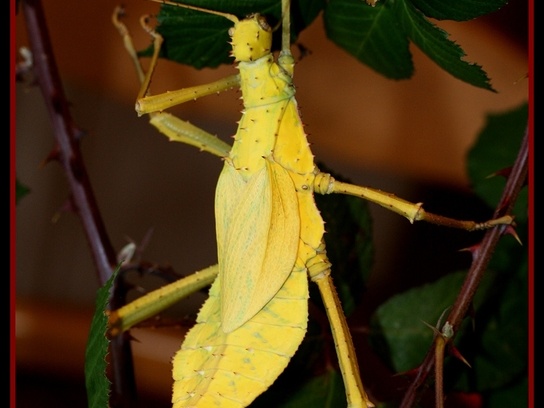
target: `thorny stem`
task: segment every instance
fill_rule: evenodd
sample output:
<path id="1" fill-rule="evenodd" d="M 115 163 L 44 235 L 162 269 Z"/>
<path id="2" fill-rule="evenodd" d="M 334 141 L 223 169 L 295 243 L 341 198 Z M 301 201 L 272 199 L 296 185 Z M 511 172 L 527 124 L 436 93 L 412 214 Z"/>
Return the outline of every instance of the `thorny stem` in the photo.
<path id="1" fill-rule="evenodd" d="M 474 251 L 472 263 L 462 287 L 446 320 L 452 326 L 454 335 L 446 341 L 452 342 L 471 304 L 475 293 L 489 263 L 498 242 L 504 231 L 505 226 L 498 226 L 487 231 L 478 249 Z M 528 172 L 529 138 L 529 131 L 527 127 L 521 144 L 518 155 L 508 178 L 500 201 L 496 208 L 493 219 L 503 215 L 510 214 L 515 204 L 518 194 L 526 182 Z M 432 371 L 435 364 L 435 354 L 436 342 L 439 336 L 435 336 L 434 342 L 420 366 L 418 370 L 417 375 L 404 395 L 400 408 L 409 408 L 415 406 L 420 394 L 424 388 L 428 376 Z"/>
<path id="2" fill-rule="evenodd" d="M 440 333 L 436 337 L 434 354 L 436 367 L 435 368 L 435 407 L 438 408 L 443 408 L 443 378 L 444 356 L 444 352 L 445 348 L 446 340 Z"/>
<path id="3" fill-rule="evenodd" d="M 116 263 L 116 257 L 100 214 L 79 147 L 77 135 L 81 133 L 76 127 L 71 116 L 68 103 L 65 97 L 52 49 L 40 0 L 25 0 L 23 9 L 27 23 L 30 43 L 34 61 L 34 71 L 39 86 L 42 92 L 53 128 L 57 145 L 54 152 L 64 170 L 69 183 L 72 203 L 83 224 L 97 270 L 99 282 L 103 284 L 109 278 Z"/>
<path id="4" fill-rule="evenodd" d="M 59 161 L 67 178 L 71 193 L 71 204 L 82 223 L 96 269 L 100 284 L 104 284 L 111 275 L 116 263 L 116 256 L 97 205 L 79 145 L 78 137 L 81 133 L 77 128 L 71 116 L 68 103 L 64 93 L 53 52 L 42 5 L 40 0 L 23 0 L 22 5 L 27 27 L 29 40 L 34 62 L 33 68 L 37 83 L 42 92 L 53 129 L 56 145 L 49 157 Z M 128 339 L 120 336 L 111 343 L 111 365 L 114 377 L 112 395 L 112 402 L 134 400 L 135 386 L 130 345 Z M 122 406 L 112 403 L 112 407 Z"/>

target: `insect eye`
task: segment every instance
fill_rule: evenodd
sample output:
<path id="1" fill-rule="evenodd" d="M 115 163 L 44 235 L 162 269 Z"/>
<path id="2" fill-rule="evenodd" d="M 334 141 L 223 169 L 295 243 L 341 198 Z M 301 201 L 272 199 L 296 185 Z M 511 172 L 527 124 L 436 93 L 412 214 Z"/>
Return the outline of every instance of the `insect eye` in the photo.
<path id="1" fill-rule="evenodd" d="M 266 19 L 264 16 L 258 16 L 257 21 L 259 25 L 262 29 L 266 31 L 270 31 L 271 29 L 271 28 Z"/>

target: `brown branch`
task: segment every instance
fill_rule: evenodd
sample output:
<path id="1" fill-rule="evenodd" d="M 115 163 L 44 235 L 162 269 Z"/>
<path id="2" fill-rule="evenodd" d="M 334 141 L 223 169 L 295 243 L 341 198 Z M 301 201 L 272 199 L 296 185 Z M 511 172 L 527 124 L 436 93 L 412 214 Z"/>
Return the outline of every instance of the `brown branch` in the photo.
<path id="1" fill-rule="evenodd" d="M 57 143 L 55 155 L 64 169 L 72 195 L 71 199 L 76 211 L 82 222 L 96 267 L 100 284 L 104 284 L 110 276 L 116 263 L 115 252 L 109 239 L 94 196 L 76 136 L 79 132 L 74 123 L 69 110 L 69 106 L 64 93 L 53 53 L 42 7 L 40 0 L 24 0 L 23 7 L 34 64 L 35 78 L 42 92 L 46 105 Z"/>
<path id="2" fill-rule="evenodd" d="M 452 326 L 454 335 L 448 339 L 448 343 L 453 340 L 471 304 L 475 293 L 491 259 L 497 244 L 505 229 L 505 226 L 498 226 L 486 232 L 484 237 L 477 250 L 473 252 L 473 261 L 457 298 L 446 320 Z M 501 199 L 494 213 L 494 219 L 511 213 L 519 193 L 526 181 L 528 170 L 528 129 L 527 127 L 514 165 L 507 180 Z M 439 336 L 435 336 L 434 341 L 418 370 L 417 374 L 404 396 L 400 408 L 409 408 L 414 406 L 425 387 L 425 383 L 435 364 L 435 354 L 436 342 Z"/>
<path id="3" fill-rule="evenodd" d="M 24 0 L 22 4 L 34 63 L 33 68 L 36 81 L 42 92 L 53 129 L 56 145 L 48 158 L 58 160 L 64 170 L 71 193 L 71 203 L 81 222 L 90 248 L 100 284 L 104 284 L 110 277 L 117 263 L 115 252 L 108 235 L 97 204 L 79 146 L 78 136 L 81 132 L 75 125 L 69 110 L 69 105 L 65 96 L 53 52 L 42 5 L 40 0 Z M 111 343 L 111 360 L 113 371 L 112 407 L 127 406 L 120 405 L 120 401 L 130 401 L 135 399 L 135 384 L 130 344 L 129 340 L 123 336 Z"/>

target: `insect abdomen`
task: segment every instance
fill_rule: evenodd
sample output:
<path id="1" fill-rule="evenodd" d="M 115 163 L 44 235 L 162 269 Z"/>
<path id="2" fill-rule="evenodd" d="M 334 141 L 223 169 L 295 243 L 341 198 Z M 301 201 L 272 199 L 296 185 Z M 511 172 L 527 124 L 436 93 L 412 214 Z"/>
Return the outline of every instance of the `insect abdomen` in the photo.
<path id="1" fill-rule="evenodd" d="M 174 357 L 173 368 L 174 387 L 172 400 L 174 408 L 191 407 L 246 407 L 272 384 L 285 368 L 303 340 L 307 328 L 308 282 L 306 268 L 297 268 L 291 274 L 276 296 L 258 313 L 241 327 L 227 334 L 221 329 L 219 292 L 220 282 L 218 278 L 211 287 L 209 297 L 201 309 L 197 318 L 197 323 L 188 333 L 180 349 Z"/>

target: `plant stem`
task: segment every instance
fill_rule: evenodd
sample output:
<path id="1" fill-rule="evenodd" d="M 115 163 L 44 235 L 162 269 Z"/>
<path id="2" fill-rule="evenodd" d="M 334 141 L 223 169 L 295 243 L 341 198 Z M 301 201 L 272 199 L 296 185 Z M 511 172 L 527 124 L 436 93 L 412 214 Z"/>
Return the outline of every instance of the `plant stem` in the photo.
<path id="1" fill-rule="evenodd" d="M 96 269 L 99 283 L 104 284 L 112 274 L 117 262 L 115 252 L 105 228 L 79 146 L 79 136 L 82 132 L 76 127 L 69 110 L 69 105 L 65 96 L 53 52 L 42 5 L 40 0 L 23 0 L 22 5 L 27 27 L 29 40 L 34 62 L 33 68 L 37 83 L 43 95 L 57 144 L 47 158 L 57 160 L 63 168 L 70 188 L 70 202 L 82 223 Z M 123 335 L 117 340 L 111 342 L 111 359 L 114 382 L 112 397 L 112 408 L 121 406 L 119 402 L 135 400 L 135 386 L 130 341 Z"/>
<path id="2" fill-rule="evenodd" d="M 453 328 L 453 336 L 447 339 L 449 343 L 453 340 L 472 302 L 474 295 L 490 261 L 497 244 L 504 232 L 504 226 L 498 226 L 487 231 L 479 246 L 473 253 L 472 263 L 462 287 L 446 320 Z M 500 201 L 494 213 L 494 219 L 511 213 L 521 188 L 526 184 L 528 169 L 528 127 L 525 132 L 516 160 L 508 178 Z M 424 388 L 428 376 L 432 371 L 435 364 L 435 354 L 436 342 L 439 336 L 435 336 L 434 342 L 420 366 L 416 377 L 411 384 L 404 396 L 400 408 L 409 408 L 414 406 Z"/>

